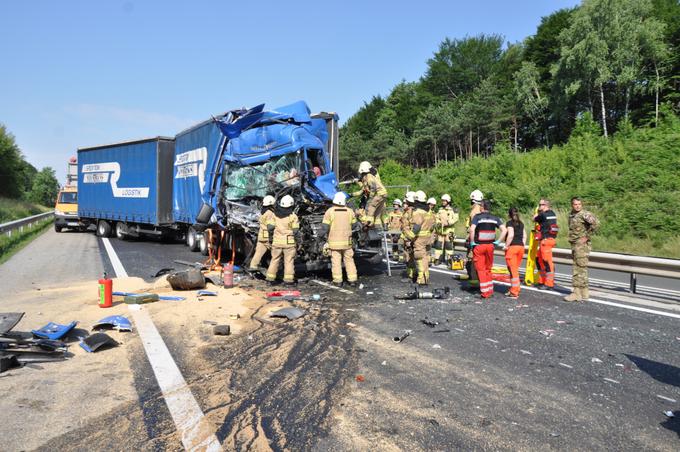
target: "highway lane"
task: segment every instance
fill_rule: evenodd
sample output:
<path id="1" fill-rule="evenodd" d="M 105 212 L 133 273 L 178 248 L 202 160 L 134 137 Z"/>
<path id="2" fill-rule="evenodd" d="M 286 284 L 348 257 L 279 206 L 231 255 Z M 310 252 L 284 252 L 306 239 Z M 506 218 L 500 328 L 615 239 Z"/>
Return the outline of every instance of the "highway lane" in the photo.
<path id="1" fill-rule="evenodd" d="M 525 291 L 518 306 L 497 293 L 494 301 L 481 303 L 448 275 L 433 274 L 433 286 L 451 286 L 454 298 L 446 303 L 436 301 L 398 302 L 392 296 L 410 289 L 396 277 L 389 278 L 376 269 L 363 267 L 361 280 L 365 287 L 351 296 L 323 288 L 334 316 L 321 319 L 324 335 L 336 335 L 335 340 L 315 342 L 304 353 L 292 355 L 289 370 L 293 383 L 281 386 L 293 391 L 281 395 L 275 382 L 284 383 L 284 377 L 261 363 L 268 353 L 246 353 L 249 344 L 234 345 L 206 356 L 218 369 L 239 368 L 244 375 L 229 390 L 260 395 L 240 401 L 235 415 L 225 414 L 225 425 L 218 436 L 224 442 L 240 422 L 291 422 L 287 412 L 318 404 L 332 406 L 323 419 L 301 425 L 270 431 L 273 444 L 328 450 L 360 449 L 376 444 L 402 449 L 499 448 L 613 448 L 619 450 L 675 450 L 678 444 L 678 423 L 662 414 L 667 410 L 678 410 L 680 378 L 680 344 L 677 319 L 591 303 L 567 304 L 554 295 Z M 145 242 L 113 243 L 124 263 L 145 276 L 176 258 L 194 260 L 181 245 L 167 247 Z M 263 325 L 253 336 L 258 351 L 280 348 L 290 332 Z M 320 382 L 330 378 L 333 396 L 327 397 L 321 392 L 304 392 L 304 381 Z M 199 403 L 208 411 L 220 405 L 213 393 L 196 390 Z M 172 352 L 188 379 L 198 378 L 179 347 Z M 338 356 L 330 350 L 345 350 L 340 356 L 348 364 L 340 369 L 337 360 L 302 363 L 313 356 Z M 403 344 L 392 343 L 392 336 L 406 329 L 415 331 Z M 326 367 L 333 374 L 339 374 L 344 382 L 342 393 L 332 375 L 309 371 Z M 244 378 L 250 366 L 265 375 L 258 383 Z M 272 413 L 254 415 L 249 413 L 261 400 Z M 434 330 L 419 322 L 426 317 L 441 322 Z M 307 294 L 321 287 L 308 282 L 299 285 Z M 302 442 L 287 442 L 291 431 L 299 432 Z M 224 388 L 225 383 L 218 378 L 206 386 Z M 308 439 L 316 433 L 323 433 L 317 443 Z M 297 390 L 304 403 L 295 405 Z M 300 347 L 299 339 L 292 339 L 293 348 Z M 355 381 L 360 374 L 365 381 Z"/>
<path id="2" fill-rule="evenodd" d="M 396 301 L 393 296 L 410 290 L 410 285 L 401 282 L 398 269 L 390 279 L 381 268 L 360 266 L 362 288 L 346 294 L 307 279 L 298 285 L 304 293 L 320 293 L 325 301 L 316 305 L 302 303 L 309 315 L 283 327 L 260 323 L 253 330 L 198 350 L 166 322 L 156 325 L 203 412 L 219 421 L 216 436 L 225 449 L 365 450 L 547 449 L 677 450 L 680 440 L 680 424 L 662 413 L 668 409 L 679 414 L 680 386 L 680 319 L 593 303 L 567 304 L 552 294 L 524 291 L 519 304 L 502 297 L 502 285 L 492 302 L 482 302 L 449 274 L 433 273 L 432 287 L 451 287 L 451 300 Z M 130 359 L 132 384 L 137 399 L 55 436 L 42 446 L 42 450 L 108 448 L 180 450 L 176 429 L 140 342 L 134 336 L 125 347 Z M 120 242 L 112 238 L 111 245 L 128 273 L 149 280 L 162 267 L 184 268 L 171 262 L 176 258 L 194 262 L 203 258 L 182 245 L 145 241 Z M 72 271 L 93 279 L 104 269 L 114 272 L 101 240 L 90 234 L 81 234 L 86 250 L 94 251 L 85 258 L 71 254 Z M 243 289 L 269 289 L 261 281 L 244 281 Z M 402 344 L 393 343 L 392 337 L 407 329 L 413 332 Z M 440 323 L 432 329 L 420 321 L 426 318 Z M 54 246 L 57 260 L 69 252 Z M 317 275 L 321 282 L 329 279 L 328 272 Z M 49 415 L 62 416 L 58 409 Z"/>

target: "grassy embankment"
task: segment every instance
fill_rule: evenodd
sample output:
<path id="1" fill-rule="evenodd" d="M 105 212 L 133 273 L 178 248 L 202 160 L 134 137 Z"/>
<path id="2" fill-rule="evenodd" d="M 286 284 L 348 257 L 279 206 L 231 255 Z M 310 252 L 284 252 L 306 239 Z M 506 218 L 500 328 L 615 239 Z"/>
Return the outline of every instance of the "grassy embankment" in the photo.
<path id="1" fill-rule="evenodd" d="M 596 214 L 601 222 L 600 230 L 593 240 L 593 250 L 675 258 L 680 258 L 680 147 L 680 119 L 670 114 L 658 127 L 635 129 L 624 127 L 614 136 L 607 139 L 594 132 L 577 128 L 567 144 L 520 153 L 501 148 L 488 158 L 478 157 L 462 162 L 446 162 L 433 168 L 416 169 L 389 160 L 380 165 L 381 178 L 386 185 L 410 185 L 413 190 L 423 189 L 430 197 L 448 193 L 452 196 L 454 205 L 460 208 L 462 222 L 469 211 L 469 192 L 480 188 L 493 202 L 492 212 L 505 219 L 508 207 L 517 206 L 527 224 L 534 207 L 542 196 L 552 200 L 554 209 L 558 213 L 561 230 L 557 246 L 567 247 L 567 222 L 571 196 L 582 196 L 585 208 Z M 404 189 L 390 189 L 390 198 L 403 197 Z M 461 237 L 464 229 L 460 223 L 458 232 Z"/>
<path id="2" fill-rule="evenodd" d="M 11 236 L 4 234 L 0 234 L 0 263 L 7 261 L 10 257 L 26 245 L 46 229 L 54 223 L 51 218 L 33 225 L 31 228 L 24 227 L 23 232 L 17 230 L 13 231 Z M 4 198 L 0 198 L 0 223 L 4 223 L 49 211 L 51 208 L 22 201 Z"/>

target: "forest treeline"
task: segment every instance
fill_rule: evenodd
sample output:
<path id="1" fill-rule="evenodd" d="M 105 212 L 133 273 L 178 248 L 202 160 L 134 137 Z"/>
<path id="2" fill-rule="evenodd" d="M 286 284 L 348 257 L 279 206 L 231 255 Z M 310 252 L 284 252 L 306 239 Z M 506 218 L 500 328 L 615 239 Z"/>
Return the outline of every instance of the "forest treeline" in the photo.
<path id="1" fill-rule="evenodd" d="M 34 213 L 37 207 L 31 206 L 30 203 L 38 204 L 44 206 L 53 206 L 59 189 L 59 184 L 53 168 L 44 166 L 40 171 L 31 164 L 25 160 L 24 156 L 16 142 L 14 136 L 0 122 L 0 222 L 13 219 L 26 213 Z"/>
<path id="2" fill-rule="evenodd" d="M 676 0 L 585 0 L 574 9 L 563 9 L 543 18 L 534 35 L 519 43 L 506 43 L 501 35 L 488 34 L 443 40 L 427 63 L 427 69 L 419 80 L 399 82 L 386 97 L 375 96 L 361 107 L 341 128 L 341 177 L 354 173 L 360 160 L 370 160 L 375 164 L 390 160 L 415 168 L 430 168 L 442 163 L 490 156 L 500 149 L 521 152 L 567 143 L 579 118 L 588 113 L 599 125 L 600 133 L 607 138 L 623 127 L 655 126 L 659 122 L 660 108 L 665 104 L 677 112 L 680 108 L 680 3 Z"/>

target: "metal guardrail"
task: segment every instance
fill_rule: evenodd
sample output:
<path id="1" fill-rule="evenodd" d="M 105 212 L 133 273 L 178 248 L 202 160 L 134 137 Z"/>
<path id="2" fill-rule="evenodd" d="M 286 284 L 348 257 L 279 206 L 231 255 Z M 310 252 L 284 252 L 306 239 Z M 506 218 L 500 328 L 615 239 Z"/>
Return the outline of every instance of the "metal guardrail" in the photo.
<path id="1" fill-rule="evenodd" d="M 22 232 L 24 227 L 32 228 L 33 224 L 39 221 L 52 217 L 55 213 L 52 211 L 39 214 L 35 215 L 21 219 L 1 224 L 0 225 L 0 234 L 6 234 L 11 237 L 13 230 L 19 229 L 19 232 Z"/>
<path id="2" fill-rule="evenodd" d="M 595 252 L 591 252 L 588 267 L 590 268 L 621 272 L 630 274 L 630 291 L 635 294 L 637 285 L 637 275 L 645 275 L 662 277 L 676 279 L 680 279 L 680 260 L 613 253 Z M 553 259 L 555 263 L 569 264 L 573 264 L 571 250 L 560 248 L 553 248 Z M 460 250 L 465 250 L 465 240 L 456 238 L 455 242 L 456 248 Z M 494 254 L 501 256 L 505 253 L 500 250 L 495 250 Z M 529 248 L 525 246 L 525 252 Z"/>

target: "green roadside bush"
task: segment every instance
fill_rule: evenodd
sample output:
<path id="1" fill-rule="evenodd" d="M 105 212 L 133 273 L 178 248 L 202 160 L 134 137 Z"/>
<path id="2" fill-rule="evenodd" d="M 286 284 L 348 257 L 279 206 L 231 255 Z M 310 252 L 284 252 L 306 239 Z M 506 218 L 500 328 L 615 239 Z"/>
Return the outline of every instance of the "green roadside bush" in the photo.
<path id="1" fill-rule="evenodd" d="M 680 119 L 667 112 L 657 128 L 624 128 L 611 139 L 602 138 L 584 118 L 566 144 L 524 153 L 514 153 L 507 147 L 497 146 L 493 156 L 486 158 L 480 157 L 461 162 L 445 162 L 433 168 L 418 170 L 389 160 L 380 165 L 380 174 L 385 185 L 410 185 L 412 190 L 422 189 L 430 196 L 439 196 L 444 193 L 451 194 L 454 205 L 466 214 L 469 207 L 469 192 L 480 188 L 493 203 L 493 212 L 505 218 L 508 207 L 517 206 L 527 218 L 541 197 L 549 198 L 564 220 L 560 245 L 565 246 L 566 222 L 572 196 L 582 196 L 585 207 L 600 217 L 601 227 L 593 248 L 604 251 L 617 251 L 680 258 L 680 242 L 677 237 L 680 226 Z M 404 195 L 404 189 L 389 189 L 390 200 Z"/>

